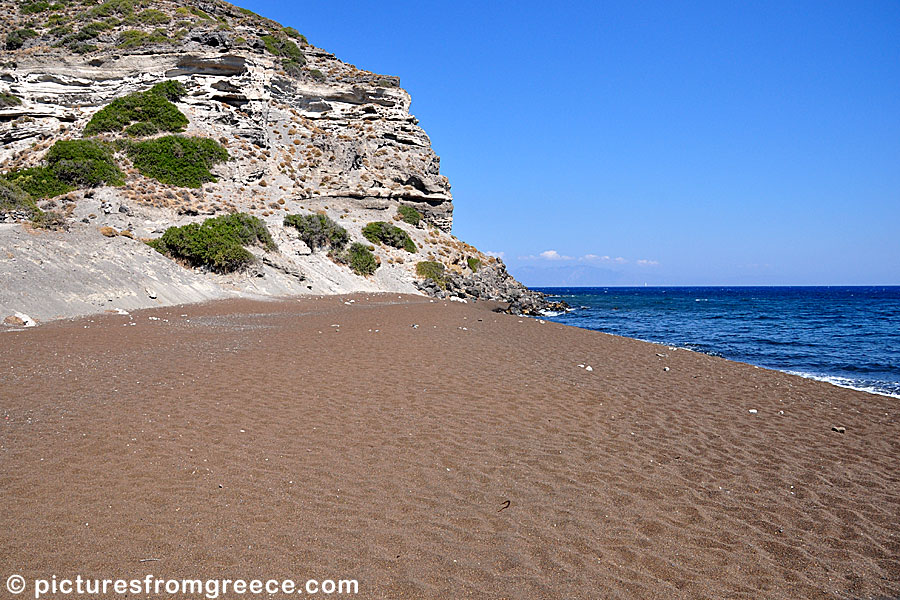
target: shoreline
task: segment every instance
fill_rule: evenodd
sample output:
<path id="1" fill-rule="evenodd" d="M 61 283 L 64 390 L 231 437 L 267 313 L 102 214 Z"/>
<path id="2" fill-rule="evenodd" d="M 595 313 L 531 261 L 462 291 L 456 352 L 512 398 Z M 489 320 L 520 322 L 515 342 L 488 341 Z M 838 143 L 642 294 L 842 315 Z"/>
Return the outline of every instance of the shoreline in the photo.
<path id="1" fill-rule="evenodd" d="M 900 593 L 900 479 L 895 458 L 900 450 L 900 407 L 895 401 L 737 362 L 538 320 L 494 313 L 488 303 L 464 304 L 401 294 L 349 294 L 284 301 L 229 300 L 56 322 L 3 337 L 0 421 L 0 571 L 31 577 L 101 573 L 124 577 L 305 576 L 359 579 L 360 597 L 503 598 L 671 597 L 862 598 Z"/>
<path id="2" fill-rule="evenodd" d="M 116 307 L 89 314 L 62 316 L 32 325 L 14 326 L 0 324 L 0 334 L 26 331 L 35 327 L 44 327 L 54 323 L 75 321 L 107 315 L 133 315 L 155 310 L 200 307 L 222 303 L 248 301 L 274 304 L 297 301 L 365 297 L 363 298 L 398 296 L 408 300 L 415 298 L 427 303 L 441 303 L 448 304 L 449 300 L 433 298 L 419 293 L 384 291 L 351 291 L 346 293 L 324 294 L 301 294 L 286 296 L 271 296 L 259 294 L 245 294 L 228 297 L 202 300 L 177 304 L 164 304 L 127 310 Z M 900 400 L 900 395 L 881 392 L 871 388 L 856 387 L 835 382 L 833 376 L 821 376 L 804 372 L 779 369 L 702 352 L 681 346 L 672 346 L 666 343 L 641 338 L 625 336 L 553 321 L 547 321 L 584 331 L 588 331 L 648 344 L 655 345 L 722 359 L 734 363 L 823 383 L 839 388 Z M 487 300 L 480 300 L 486 305 L 501 307 L 504 303 Z M 522 315 L 517 318 L 542 319 L 552 315 L 532 316 Z"/>

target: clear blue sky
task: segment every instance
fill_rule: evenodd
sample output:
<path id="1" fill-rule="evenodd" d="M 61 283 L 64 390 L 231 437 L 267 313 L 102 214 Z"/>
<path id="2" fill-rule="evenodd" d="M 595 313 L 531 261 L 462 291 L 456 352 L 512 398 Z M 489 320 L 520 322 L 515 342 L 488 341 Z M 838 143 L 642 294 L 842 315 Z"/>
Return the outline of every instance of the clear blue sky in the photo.
<path id="1" fill-rule="evenodd" d="M 302 31 L 312 43 L 361 68 L 398 76 L 413 98 L 412 110 L 430 137 L 454 189 L 455 234 L 485 251 L 502 252 L 511 272 L 532 285 L 717 285 L 900 284 L 900 1 L 735 2 L 352 2 L 325 0 L 300 2 L 247 1 L 241 5 Z"/>

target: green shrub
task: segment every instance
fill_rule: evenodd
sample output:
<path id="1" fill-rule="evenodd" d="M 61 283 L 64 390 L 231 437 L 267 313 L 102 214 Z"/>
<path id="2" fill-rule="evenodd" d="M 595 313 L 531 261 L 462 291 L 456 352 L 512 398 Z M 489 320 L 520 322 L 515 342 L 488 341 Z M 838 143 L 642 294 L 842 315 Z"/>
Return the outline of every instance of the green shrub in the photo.
<path id="1" fill-rule="evenodd" d="M 184 260 L 194 266 L 204 266 L 218 272 L 230 272 L 243 268 L 255 260 L 253 256 L 244 246 L 260 244 L 268 250 L 274 250 L 276 246 L 264 224 L 260 219 L 244 213 L 235 214 L 207 219 L 201 224 L 193 223 L 180 227 L 172 227 L 166 230 L 161 237 L 147 244 L 163 254 Z"/>
<path id="2" fill-rule="evenodd" d="M 173 102 L 179 100 L 187 94 L 187 91 L 182 83 L 176 80 L 169 79 L 155 84 L 150 88 L 149 92 L 157 94 Z"/>
<path id="3" fill-rule="evenodd" d="M 28 194 L 32 200 L 49 199 L 75 190 L 74 186 L 62 180 L 48 167 L 34 167 L 6 173 L 3 177 Z"/>
<path id="4" fill-rule="evenodd" d="M 311 214 L 307 215 L 287 215 L 284 219 L 284 225 L 296 228 L 302 241 L 312 250 L 328 246 L 337 249 L 343 248 L 349 240 L 349 236 L 346 230 L 324 214 Z"/>
<path id="5" fill-rule="evenodd" d="M 467 263 L 468 267 L 474 272 L 477 272 L 481 265 L 480 259 L 473 257 L 467 257 Z"/>
<path id="6" fill-rule="evenodd" d="M 281 30 L 285 35 L 298 40 L 304 45 L 308 44 L 306 37 L 298 32 L 295 28 L 291 27 L 285 27 Z"/>
<path id="7" fill-rule="evenodd" d="M 61 140 L 56 142 L 48 153 L 46 159 L 50 169 L 60 180 L 78 187 L 91 187 L 103 184 L 116 185 L 124 185 L 124 176 L 114 161 L 112 149 L 106 144 L 95 140 L 85 140 Z"/>
<path id="8" fill-rule="evenodd" d="M 156 9 L 148 9 L 143 11 L 136 16 L 136 20 L 140 23 L 146 25 L 159 25 L 168 24 L 172 19 L 165 13 Z"/>
<path id="9" fill-rule="evenodd" d="M 209 21 L 214 20 L 209 15 L 200 9 L 192 6 L 193 7 L 178 7 L 175 12 L 177 16 L 184 17 L 192 15 L 196 16 L 202 20 Z"/>
<path id="10" fill-rule="evenodd" d="M 301 77 L 304 73 L 302 64 L 298 62 L 291 59 L 287 59 L 282 61 L 282 66 L 285 70 L 286 74 L 292 77 L 297 78 Z"/>
<path id="11" fill-rule="evenodd" d="M 348 264 L 354 273 L 365 276 L 373 274 L 378 267 L 378 263 L 373 253 L 367 246 L 355 241 L 346 251 L 331 252 L 334 259 L 343 264 Z"/>
<path id="12" fill-rule="evenodd" d="M 446 288 L 445 268 L 442 263 L 434 261 L 421 261 L 416 264 L 416 274 L 423 279 L 431 279 L 437 283 L 442 289 Z"/>
<path id="13" fill-rule="evenodd" d="M 402 248 L 411 253 L 417 252 L 417 248 L 410 236 L 402 229 L 388 223 L 379 221 L 370 223 L 365 226 L 362 231 L 365 238 L 374 243 L 380 243 L 397 248 Z"/>
<path id="14" fill-rule="evenodd" d="M 6 92 L 0 92 L 0 108 L 12 107 L 13 106 L 21 105 L 22 102 L 20 98 L 10 93 Z"/>
<path id="15" fill-rule="evenodd" d="M 52 28 L 58 28 L 68 22 L 69 18 L 66 15 L 55 13 L 48 16 L 45 25 L 47 28 L 51 28 L 51 34 L 53 33 Z"/>
<path id="16" fill-rule="evenodd" d="M 86 54 L 98 50 L 98 46 L 94 44 L 83 43 L 79 43 L 72 46 L 71 49 L 74 52 L 78 54 Z"/>
<path id="17" fill-rule="evenodd" d="M 8 50 L 16 50 L 22 47 L 27 40 L 38 37 L 37 32 L 29 28 L 25 28 L 21 29 L 18 29 L 11 32 L 6 36 L 5 47 Z"/>
<path id="18" fill-rule="evenodd" d="M 306 58 L 294 42 L 288 39 L 279 36 L 271 35 L 265 35 L 260 38 L 264 43 L 268 52 L 276 56 L 283 57 L 287 59 L 292 60 L 300 64 L 301 66 L 306 64 Z"/>
<path id="19" fill-rule="evenodd" d="M 142 122 L 134 123 L 125 128 L 124 132 L 131 137 L 149 137 L 159 132 L 158 127 L 152 123 L 144 121 Z"/>
<path id="20" fill-rule="evenodd" d="M 144 175 L 166 184 L 184 187 L 199 188 L 204 182 L 217 181 L 210 171 L 212 165 L 229 160 L 228 151 L 213 139 L 179 136 L 166 136 L 159 138 L 126 144 L 125 149 L 137 169 Z"/>
<path id="21" fill-rule="evenodd" d="M 27 192 L 13 182 L 0 175 L 0 215 L 4 215 L 10 213 L 23 212 L 29 215 L 33 215 L 37 209 L 35 202 Z"/>
<path id="22" fill-rule="evenodd" d="M 146 123 L 140 127 L 146 136 L 150 125 L 154 126 L 156 131 L 178 132 L 183 130 L 189 122 L 187 118 L 171 101 L 179 99 L 185 92 L 183 85 L 176 81 L 169 80 L 155 85 L 149 90 L 144 92 L 136 92 L 115 100 L 94 115 L 84 129 L 84 135 L 91 136 L 104 132 L 119 132 L 132 123 Z"/>
<path id="23" fill-rule="evenodd" d="M 88 17 L 108 17 L 113 15 L 126 16 L 132 14 L 136 8 L 144 7 L 147 3 L 146 0 L 106 0 L 105 2 L 90 9 L 87 14 Z"/>
<path id="24" fill-rule="evenodd" d="M 139 30 L 125 30 L 120 33 L 117 47 L 121 49 L 132 49 L 154 44 L 162 44 L 169 43 L 170 39 L 167 33 L 164 29 L 157 29 L 150 33 Z"/>
<path id="25" fill-rule="evenodd" d="M 97 38 L 103 32 L 113 28 L 115 25 L 106 20 L 105 22 L 97 21 L 89 23 L 81 28 L 78 32 L 70 33 L 65 36 L 55 45 L 59 47 L 63 46 L 77 52 L 81 48 L 90 47 L 97 47 L 89 43 Z"/>
<path id="26" fill-rule="evenodd" d="M 63 37 L 73 32 L 73 28 L 69 25 L 61 25 L 53 27 L 49 32 L 49 35 L 55 38 Z"/>
<path id="27" fill-rule="evenodd" d="M 32 226 L 39 229 L 58 230 L 64 230 L 68 228 L 65 216 L 59 212 L 51 211 L 42 211 L 38 209 L 32 218 Z"/>
<path id="28" fill-rule="evenodd" d="M 268 251 L 275 251 L 277 247 L 265 224 L 261 219 L 245 213 L 236 213 L 206 220 L 220 227 L 227 228 L 240 240 L 243 245 L 258 245 L 263 247 Z"/>
<path id="29" fill-rule="evenodd" d="M 318 82 L 325 82 L 326 77 L 320 70 L 316 69 L 309 69 L 309 73 L 314 80 Z"/>
<path id="30" fill-rule="evenodd" d="M 411 225 L 418 226 L 418 225 L 422 219 L 422 215 L 415 209 L 406 205 L 400 205 L 397 212 L 403 221 Z"/>
<path id="31" fill-rule="evenodd" d="M 19 9 L 21 14 L 25 15 L 30 14 L 35 14 L 43 12 L 50 8 L 50 3 L 45 1 L 37 1 L 35 2 L 31 2 L 25 3 L 20 5 Z"/>

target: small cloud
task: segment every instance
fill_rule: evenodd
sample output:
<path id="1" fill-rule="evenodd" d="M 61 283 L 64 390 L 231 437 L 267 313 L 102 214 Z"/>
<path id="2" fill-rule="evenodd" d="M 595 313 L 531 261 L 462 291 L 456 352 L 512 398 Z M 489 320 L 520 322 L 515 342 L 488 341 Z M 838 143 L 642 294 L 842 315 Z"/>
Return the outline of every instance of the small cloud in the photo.
<path id="1" fill-rule="evenodd" d="M 555 261 L 560 260 L 572 260 L 572 257 L 559 254 L 556 250 L 548 250 L 540 253 L 539 257 L 545 260 L 551 260 Z"/>
<path id="2" fill-rule="evenodd" d="M 627 259 L 620 257 L 612 258 L 608 255 L 585 254 L 578 259 L 579 261 L 600 263 L 609 264 L 615 263 L 620 264 L 628 263 Z"/>
<path id="3" fill-rule="evenodd" d="M 642 266 L 655 266 L 659 265 L 659 262 L 655 260 L 641 259 L 636 261 L 637 265 Z"/>
<path id="4" fill-rule="evenodd" d="M 505 252 L 486 251 L 482 253 L 488 256 L 501 259 L 501 260 L 505 258 Z"/>

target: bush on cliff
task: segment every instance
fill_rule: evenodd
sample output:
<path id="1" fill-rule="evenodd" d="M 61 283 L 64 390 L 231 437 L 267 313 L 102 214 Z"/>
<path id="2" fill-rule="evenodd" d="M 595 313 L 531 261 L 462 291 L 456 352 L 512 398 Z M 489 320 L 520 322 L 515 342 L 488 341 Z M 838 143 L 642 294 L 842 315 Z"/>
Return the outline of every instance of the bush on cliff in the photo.
<path id="1" fill-rule="evenodd" d="M 478 271 L 481 265 L 480 259 L 472 257 L 468 257 L 466 260 L 468 266 L 473 273 Z"/>
<path id="2" fill-rule="evenodd" d="M 93 7 L 88 11 L 87 15 L 93 17 L 109 17 L 114 15 L 123 16 L 131 15 L 135 10 L 148 4 L 147 0 L 107 0 L 102 3 Z"/>
<path id="3" fill-rule="evenodd" d="M 117 47 L 123 49 L 132 49 L 154 44 L 164 44 L 172 41 L 172 36 L 163 29 L 159 28 L 150 33 L 140 30 L 125 30 L 121 32 L 118 41 Z"/>
<path id="4" fill-rule="evenodd" d="M 30 195 L 15 183 L 9 180 L 5 177 L 0 177 L 0 215 L 4 215 L 12 213 L 23 213 L 31 217 L 37 209 L 35 202 Z"/>
<path id="5" fill-rule="evenodd" d="M 125 21 L 128 24 L 159 25 L 164 25 L 169 23 L 172 19 L 165 13 L 156 9 L 147 9 L 136 15 L 126 18 Z"/>
<path id="6" fill-rule="evenodd" d="M 365 276 L 373 274 L 378 269 L 378 262 L 375 256 L 367 245 L 355 242 L 345 251 L 332 252 L 331 256 L 339 263 L 349 265 L 352 271 L 359 275 Z"/>
<path id="7" fill-rule="evenodd" d="M 10 93 L 6 92 L 0 92 L 0 108 L 4 108 L 21 105 L 22 102 L 20 98 Z"/>
<path id="8" fill-rule="evenodd" d="M 284 225 L 296 228 L 300 238 L 312 251 L 327 246 L 337 249 L 342 249 L 350 239 L 347 231 L 324 214 L 310 214 L 308 215 L 287 215 L 284 219 Z"/>
<path id="9" fill-rule="evenodd" d="M 117 21 L 108 20 L 106 21 L 96 21 L 88 23 L 80 28 L 77 32 L 71 32 L 65 33 L 61 40 L 54 47 L 65 47 L 75 52 L 82 54 L 97 48 L 95 45 L 87 43 L 96 40 L 102 33 L 111 29 L 118 25 Z M 65 30 L 57 30 L 57 34 L 62 34 Z M 51 34 L 55 33 L 51 30 Z"/>
<path id="10" fill-rule="evenodd" d="M 228 151 L 213 139 L 179 136 L 166 136 L 159 138 L 138 142 L 128 142 L 124 144 L 127 153 L 138 170 L 145 176 L 155 179 L 161 183 L 183 187 L 198 188 L 205 182 L 217 181 L 210 171 L 211 166 L 229 159 Z"/>
<path id="11" fill-rule="evenodd" d="M 422 214 L 412 207 L 405 205 L 400 205 L 398 209 L 397 213 L 403 221 L 411 225 L 418 226 L 422 218 Z"/>
<path id="12" fill-rule="evenodd" d="M 112 149 L 106 144 L 93 140 L 59 140 L 52 146 L 46 157 L 47 165 L 12 171 L 3 175 L 3 179 L 25 192 L 33 200 L 48 199 L 64 194 L 79 188 L 103 185 L 124 185 L 124 176 L 114 161 Z"/>
<path id="13" fill-rule="evenodd" d="M 27 2 L 20 4 L 19 9 L 20 13 L 24 15 L 37 14 L 41 13 L 51 8 L 50 3 L 45 1 L 36 1 L 34 2 Z"/>
<path id="14" fill-rule="evenodd" d="M 406 231 L 398 227 L 382 221 L 368 223 L 362 230 L 364 237 L 374 243 L 380 243 L 397 248 L 403 248 L 408 252 L 413 253 L 417 251 L 417 247 Z"/>
<path id="15" fill-rule="evenodd" d="M 169 227 L 160 238 L 147 242 L 151 247 L 166 255 L 184 260 L 193 266 L 203 266 L 217 272 L 232 272 L 245 267 L 255 260 L 253 256 L 244 246 L 259 245 L 269 250 L 275 250 L 276 246 L 263 222 L 259 219 L 243 212 L 229 215 L 207 219 L 201 224 L 193 223 L 179 227 Z"/>
<path id="16" fill-rule="evenodd" d="M 171 102 L 183 96 L 186 92 L 182 84 L 169 80 L 155 85 L 149 90 L 142 92 L 136 92 L 115 100 L 94 115 L 84 129 L 84 136 L 91 136 L 106 132 L 119 132 L 133 123 L 142 123 L 141 135 L 159 131 L 174 132 L 182 131 L 188 125 L 188 118 Z"/>
<path id="17" fill-rule="evenodd" d="M 300 43 L 304 45 L 308 44 L 307 38 L 302 34 L 298 32 L 295 28 L 291 27 L 285 27 L 281 30 L 284 34 L 292 38 L 297 39 Z"/>
<path id="18" fill-rule="evenodd" d="M 60 140 L 55 143 L 48 153 L 46 158 L 50 170 L 62 181 L 78 187 L 94 187 L 102 184 L 115 185 L 124 185 L 124 176 L 116 164 L 113 157 L 113 150 L 107 144 L 94 140 Z"/>
<path id="19" fill-rule="evenodd" d="M 306 59 L 302 52 L 293 41 L 280 36 L 270 35 L 265 35 L 260 38 L 263 42 L 267 50 L 270 54 L 299 62 L 305 65 Z"/>
<path id="20" fill-rule="evenodd" d="M 4 178 L 28 194 L 31 199 L 35 200 L 51 198 L 73 191 L 74 187 L 58 178 L 54 172 L 48 167 L 34 167 L 5 173 Z"/>
<path id="21" fill-rule="evenodd" d="M 37 32 L 29 28 L 22 29 L 18 29 L 11 32 L 6 36 L 5 45 L 6 50 L 16 50 L 22 47 L 26 40 L 38 37 Z"/>
<path id="22" fill-rule="evenodd" d="M 421 261 L 416 264 L 416 274 L 423 279 L 431 279 L 443 289 L 446 288 L 445 268 L 442 263 L 434 261 Z"/>
<path id="23" fill-rule="evenodd" d="M 287 74 L 297 78 L 303 74 L 302 68 L 307 64 L 307 60 L 302 52 L 294 42 L 286 38 L 279 35 L 265 35 L 260 38 L 263 42 L 268 52 L 271 54 L 282 58 L 282 66 Z"/>

